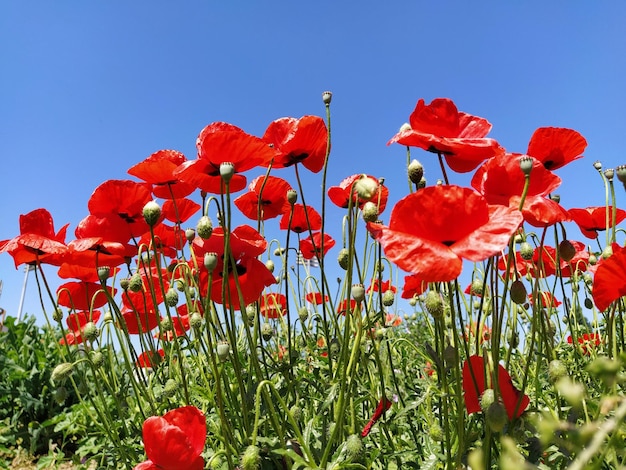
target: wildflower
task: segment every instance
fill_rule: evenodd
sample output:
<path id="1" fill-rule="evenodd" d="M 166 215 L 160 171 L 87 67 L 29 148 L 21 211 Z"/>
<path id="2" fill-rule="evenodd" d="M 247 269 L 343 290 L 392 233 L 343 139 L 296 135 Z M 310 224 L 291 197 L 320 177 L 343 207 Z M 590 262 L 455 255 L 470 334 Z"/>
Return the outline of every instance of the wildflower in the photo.
<path id="1" fill-rule="evenodd" d="M 279 225 L 281 230 L 285 230 L 289 229 L 296 233 L 301 233 L 309 231 L 317 231 L 321 229 L 322 225 L 322 219 L 318 212 L 312 206 L 306 206 L 306 210 L 302 204 L 294 204 L 290 210 L 284 213 L 280 220 Z"/>
<path id="2" fill-rule="evenodd" d="M 598 238 L 598 231 L 603 231 L 611 228 L 626 219 L 626 211 L 622 209 L 616 208 L 616 217 L 613 221 L 613 207 L 600 206 L 600 207 L 575 208 L 569 209 L 568 213 L 579 228 L 584 236 L 591 239 Z"/>
<path id="3" fill-rule="evenodd" d="M 601 336 L 597 333 L 585 333 L 577 337 L 577 341 L 581 346 L 582 352 L 586 355 L 590 355 L 591 351 L 591 347 L 598 347 L 601 343 Z M 573 338 L 569 335 L 567 339 L 568 344 L 573 344 Z"/>
<path id="4" fill-rule="evenodd" d="M 566 128 L 546 127 L 541 127 L 534 132 L 530 140 L 528 147 L 527 154 L 539 160 L 547 170 L 555 170 L 577 159 L 582 158 L 582 153 L 587 146 L 587 142 L 581 134 L 574 130 Z"/>
<path id="5" fill-rule="evenodd" d="M 291 188 L 290 184 L 284 179 L 269 175 L 271 176 L 261 176 L 254 179 L 249 186 L 249 191 L 236 198 L 234 202 L 243 215 L 252 220 L 269 220 L 289 211 L 289 206 L 287 199 L 287 193 Z"/>
<path id="6" fill-rule="evenodd" d="M 599 311 L 606 311 L 612 303 L 621 297 L 626 295 L 626 247 L 620 247 L 614 243 L 613 254 L 608 258 L 603 260 L 597 265 L 597 269 L 594 278 L 592 293 L 594 302 Z"/>
<path id="7" fill-rule="evenodd" d="M 384 414 L 391 406 L 392 402 L 384 396 L 383 396 L 378 403 L 373 415 L 363 429 L 361 433 L 361 437 L 366 437 L 370 432 L 372 427 Z"/>
<path id="8" fill-rule="evenodd" d="M 315 232 L 312 237 L 310 236 L 304 239 L 300 240 L 299 247 L 301 253 L 304 259 L 312 259 L 316 257 L 320 257 L 325 256 L 330 249 L 335 246 L 336 242 L 331 236 L 324 232 L 324 238 L 323 253 L 321 252 L 322 248 L 321 232 Z"/>
<path id="9" fill-rule="evenodd" d="M 362 209 L 366 202 L 371 202 L 376 205 L 379 214 L 383 212 L 386 207 L 389 191 L 386 186 L 378 184 L 378 179 L 369 175 L 359 174 L 355 174 L 341 181 L 338 186 L 333 186 L 328 189 L 328 195 L 331 201 L 340 208 L 348 208 L 350 199 L 352 197 L 353 204 Z M 364 197 L 358 194 L 355 190 L 355 184 L 362 179 L 366 180 L 374 184 L 375 190 L 368 197 Z"/>
<path id="10" fill-rule="evenodd" d="M 174 199 L 178 200 L 191 194 L 196 188 L 192 185 L 181 181 L 174 173 L 177 167 L 187 161 L 184 154 L 175 150 L 160 150 L 155 152 L 141 162 L 135 165 L 128 170 L 128 174 L 136 177 L 152 185 L 152 191 L 153 195 L 160 198 L 169 200 Z"/>

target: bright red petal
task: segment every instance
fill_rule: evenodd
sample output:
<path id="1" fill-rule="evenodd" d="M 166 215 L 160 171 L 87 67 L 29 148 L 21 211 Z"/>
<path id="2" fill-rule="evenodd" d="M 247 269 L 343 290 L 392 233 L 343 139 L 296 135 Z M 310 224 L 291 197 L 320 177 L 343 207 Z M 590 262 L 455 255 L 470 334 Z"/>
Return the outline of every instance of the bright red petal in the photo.
<path id="1" fill-rule="evenodd" d="M 597 268 L 594 279 L 592 294 L 596 307 L 601 311 L 607 310 L 612 303 L 621 297 L 626 295 L 626 247 L 618 247 L 614 245 L 613 253 L 609 258 L 602 261 Z"/>
<path id="2" fill-rule="evenodd" d="M 581 134 L 574 130 L 565 128 L 547 127 L 537 128 L 530 140 L 527 153 L 541 161 L 545 167 L 550 170 L 555 170 L 576 159 L 582 158 L 582 154 L 587 146 L 587 142 Z"/>

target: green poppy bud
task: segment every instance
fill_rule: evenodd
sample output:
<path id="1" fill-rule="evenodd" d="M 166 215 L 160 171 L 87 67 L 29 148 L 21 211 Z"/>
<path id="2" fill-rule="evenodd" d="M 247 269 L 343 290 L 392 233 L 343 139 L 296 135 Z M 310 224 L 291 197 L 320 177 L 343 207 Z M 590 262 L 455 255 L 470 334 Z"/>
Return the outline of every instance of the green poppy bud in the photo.
<path id="1" fill-rule="evenodd" d="M 573 381 L 569 376 L 565 376 L 557 380 L 556 387 L 559 392 L 572 407 L 580 408 L 585 395 L 585 388 L 583 384 Z"/>
<path id="2" fill-rule="evenodd" d="M 261 334 L 264 340 L 268 341 L 273 337 L 274 333 L 273 327 L 269 324 L 269 323 L 265 322 L 261 325 Z"/>
<path id="3" fill-rule="evenodd" d="M 99 329 L 93 322 L 89 322 L 87 323 L 86 323 L 83 329 L 83 334 L 85 338 L 91 342 L 95 341 L 98 337 L 100 333 Z"/>
<path id="4" fill-rule="evenodd" d="M 363 444 L 361 438 L 355 434 L 351 434 L 347 439 L 346 444 L 346 450 L 348 458 L 353 461 L 358 460 L 361 455 L 363 451 Z"/>
<path id="5" fill-rule="evenodd" d="M 388 290 L 384 292 L 382 300 L 383 305 L 388 307 L 392 305 L 393 305 L 395 299 L 395 295 L 393 291 L 392 290 Z"/>
<path id="6" fill-rule="evenodd" d="M 54 391 L 53 396 L 54 399 L 57 404 L 62 405 L 65 401 L 67 399 L 68 393 L 66 388 L 62 386 L 60 386 Z"/>
<path id="7" fill-rule="evenodd" d="M 363 219 L 367 222 L 373 222 L 377 220 L 378 216 L 378 209 L 377 205 L 370 201 L 367 201 L 363 206 L 362 213 Z"/>
<path id="8" fill-rule="evenodd" d="M 144 219 L 148 225 L 152 227 L 157 224 L 160 218 L 161 214 L 161 209 L 156 201 L 152 200 L 145 204 L 143 208 L 143 215 Z"/>
<path id="9" fill-rule="evenodd" d="M 196 226 L 196 231 L 198 236 L 203 239 L 209 239 L 212 234 L 213 229 L 213 225 L 211 220 L 209 216 L 203 215 L 205 216 L 200 217 Z"/>
<path id="10" fill-rule="evenodd" d="M 602 258 L 605 260 L 609 258 L 613 253 L 613 251 L 612 246 L 608 245 L 610 246 L 606 246 L 602 252 Z"/>
<path id="11" fill-rule="evenodd" d="M 273 273 L 275 268 L 275 265 L 273 261 L 271 260 L 267 260 L 265 264 L 266 268 L 271 272 Z"/>
<path id="12" fill-rule="evenodd" d="M 166 317 L 160 321 L 160 329 L 164 332 L 168 332 L 173 330 L 173 324 L 171 319 Z"/>
<path id="13" fill-rule="evenodd" d="M 424 169 L 421 163 L 417 159 L 413 159 L 409 164 L 407 169 L 408 173 L 409 180 L 414 184 L 418 185 L 422 179 L 424 174 Z"/>
<path id="14" fill-rule="evenodd" d="M 131 292 L 135 292 L 136 293 L 142 290 L 143 286 L 143 284 L 141 276 L 139 273 L 134 273 L 130 278 L 128 287 Z"/>
<path id="15" fill-rule="evenodd" d="M 234 163 L 230 162 L 222 162 L 219 169 L 221 178 L 226 182 L 229 182 L 232 178 L 235 173 L 235 168 Z"/>
<path id="16" fill-rule="evenodd" d="M 63 320 L 64 314 L 62 309 L 57 307 L 52 314 L 53 320 L 59 322 Z"/>
<path id="17" fill-rule="evenodd" d="M 93 365 L 95 368 L 99 368 L 103 366 L 105 361 L 105 358 L 101 351 L 94 351 L 91 356 L 91 361 Z"/>
<path id="18" fill-rule="evenodd" d="M 487 424 L 493 432 L 501 432 L 504 428 L 508 421 L 508 416 L 505 408 L 502 403 L 498 402 L 493 402 L 487 409 L 485 413 L 485 419 Z"/>
<path id="19" fill-rule="evenodd" d="M 308 310 L 307 308 L 303 306 L 304 307 L 300 307 L 298 311 L 298 315 L 301 322 L 303 323 L 308 319 L 309 315 Z"/>
<path id="20" fill-rule="evenodd" d="M 470 293 L 475 296 L 481 296 L 483 291 L 483 284 L 482 280 L 478 279 L 474 279 L 470 287 Z"/>
<path id="21" fill-rule="evenodd" d="M 241 466 L 242 470 L 259 470 L 261 467 L 261 459 L 260 450 L 258 446 L 254 445 L 249 445 L 244 452 L 241 458 Z"/>
<path id="22" fill-rule="evenodd" d="M 377 181 L 363 174 L 353 185 L 354 191 L 360 199 L 365 200 L 369 200 L 375 195 L 378 190 L 379 185 Z"/>
<path id="23" fill-rule="evenodd" d="M 584 306 L 588 309 L 592 309 L 593 307 L 593 303 L 591 299 L 587 297 L 586 297 L 584 301 Z"/>
<path id="24" fill-rule="evenodd" d="M 527 299 L 527 291 L 525 286 L 522 281 L 518 279 L 511 284 L 509 293 L 511 301 L 519 305 L 524 303 Z"/>
<path id="25" fill-rule="evenodd" d="M 51 380 L 56 383 L 61 382 L 68 378 L 72 374 L 73 370 L 73 363 L 66 362 L 57 365 L 52 372 L 51 376 Z"/>
<path id="26" fill-rule="evenodd" d="M 330 341 L 329 346 L 329 350 L 330 354 L 334 357 L 338 356 L 338 355 L 340 351 L 340 345 L 339 340 L 335 337 L 333 337 Z"/>
<path id="27" fill-rule="evenodd" d="M 347 270 L 348 268 L 349 255 L 349 251 L 345 248 L 342 248 L 339 253 L 338 258 L 338 262 L 339 264 L 342 269 Z"/>
<path id="28" fill-rule="evenodd" d="M 424 302 L 426 309 L 431 315 L 434 318 L 441 318 L 443 314 L 444 310 L 443 306 L 443 302 L 440 295 L 434 291 L 430 290 L 427 294 Z"/>
<path id="29" fill-rule="evenodd" d="M 190 326 L 195 329 L 198 329 L 202 327 L 203 321 L 202 315 L 198 312 L 193 312 L 190 317 L 189 322 L 190 322 Z"/>
<path id="30" fill-rule="evenodd" d="M 163 390 L 163 395 L 166 397 L 171 397 L 175 395 L 179 387 L 179 386 L 178 382 L 174 379 L 168 379 L 165 384 Z"/>
<path id="31" fill-rule="evenodd" d="M 418 184 L 417 182 L 417 190 L 425 188 L 427 185 L 427 180 L 423 177 L 422 177 L 419 182 Z"/>
<path id="32" fill-rule="evenodd" d="M 165 295 L 165 299 L 164 299 L 167 306 L 174 307 L 177 305 L 179 298 L 178 293 L 175 289 L 170 287 L 166 292 Z"/>
<path id="33" fill-rule="evenodd" d="M 520 255 L 523 259 L 527 261 L 532 260 L 534 254 L 534 250 L 532 246 L 527 242 L 522 242 L 520 246 Z"/>
<path id="34" fill-rule="evenodd" d="M 567 369 L 565 365 L 562 361 L 554 359 L 550 362 L 548 366 L 548 376 L 553 383 L 557 382 L 558 380 L 567 375 Z"/>
<path id="35" fill-rule="evenodd" d="M 486 412 L 489 407 L 495 402 L 495 394 L 494 390 L 490 388 L 491 389 L 486 389 L 482 394 L 480 398 L 480 405 L 483 412 Z"/>

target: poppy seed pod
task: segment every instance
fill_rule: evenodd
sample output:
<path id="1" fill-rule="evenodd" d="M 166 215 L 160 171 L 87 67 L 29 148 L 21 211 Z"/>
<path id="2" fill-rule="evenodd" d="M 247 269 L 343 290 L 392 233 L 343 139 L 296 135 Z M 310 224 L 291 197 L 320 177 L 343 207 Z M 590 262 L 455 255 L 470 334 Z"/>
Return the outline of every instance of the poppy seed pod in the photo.
<path id="1" fill-rule="evenodd" d="M 189 228 L 185 229 L 185 237 L 188 242 L 192 242 L 195 238 L 196 232 L 194 228 Z"/>
<path id="2" fill-rule="evenodd" d="M 604 171 L 604 175 L 608 181 L 612 181 L 614 177 L 614 169 L 610 168 Z"/>
<path id="3" fill-rule="evenodd" d="M 144 219 L 149 226 L 154 226 L 158 222 L 161 215 L 161 209 L 156 201 L 152 200 L 145 204 L 143 208 L 143 215 Z"/>
<path id="4" fill-rule="evenodd" d="M 219 169 L 221 178 L 226 182 L 230 182 L 230 181 L 235 173 L 235 167 L 234 163 L 230 162 L 224 162 L 220 164 L 220 168 Z"/>
<path id="5" fill-rule="evenodd" d="M 616 174 L 619 181 L 623 183 L 626 183 L 626 165 L 620 165 L 616 167 Z"/>
<path id="6" fill-rule="evenodd" d="M 101 282 L 105 282 L 109 277 L 110 273 L 110 267 L 108 266 L 100 266 L 102 267 L 98 267 L 97 271 L 98 277 Z"/>
<path id="7" fill-rule="evenodd" d="M 130 282 L 130 279 L 126 277 L 127 278 L 124 278 L 120 279 L 120 286 L 124 291 L 128 290 Z"/>
<path id="8" fill-rule="evenodd" d="M 298 198 L 298 194 L 296 190 L 292 189 L 291 189 L 287 191 L 287 195 L 286 195 L 288 203 L 293 206 L 296 203 Z"/>
<path id="9" fill-rule="evenodd" d="M 602 163 L 600 161 L 596 161 L 593 163 L 593 167 L 597 170 L 599 171 L 602 170 Z"/>
<path id="10" fill-rule="evenodd" d="M 526 156 L 522 156 L 520 159 L 519 164 L 520 162 L 520 168 L 525 175 L 529 175 L 531 173 L 533 166 L 533 161 L 531 157 Z"/>
<path id="11" fill-rule="evenodd" d="M 212 221 L 209 217 L 205 215 L 199 219 L 196 227 L 196 231 L 199 237 L 206 240 L 212 235 L 213 229 Z"/>
<path id="12" fill-rule="evenodd" d="M 527 297 L 527 291 L 525 286 L 522 281 L 518 279 L 511 284 L 510 289 L 510 293 L 509 291 L 511 301 L 517 304 L 522 304 L 526 301 Z"/>
<path id="13" fill-rule="evenodd" d="M 576 249 L 573 244 L 569 240 L 565 239 L 566 240 L 561 241 L 559 245 L 558 250 L 559 255 L 563 260 L 567 262 L 571 261 L 576 254 Z"/>
<path id="14" fill-rule="evenodd" d="M 205 253 L 204 258 L 204 265 L 206 269 L 210 272 L 211 272 L 216 268 L 218 260 L 218 256 L 217 253 L 213 252 L 208 252 L 210 253 Z"/>
<path id="15" fill-rule="evenodd" d="M 363 285 L 364 284 L 353 284 L 352 287 L 351 292 L 352 298 L 358 302 L 360 302 L 364 299 L 365 295 L 365 289 Z"/>
<path id="16" fill-rule="evenodd" d="M 418 186 L 423 177 L 424 171 L 422 164 L 417 160 L 413 159 L 408 166 L 408 176 L 411 182 Z"/>
<path id="17" fill-rule="evenodd" d="M 328 105 L 331 103 L 332 99 L 332 92 L 328 91 L 324 91 L 322 94 L 322 99 L 324 104 Z"/>

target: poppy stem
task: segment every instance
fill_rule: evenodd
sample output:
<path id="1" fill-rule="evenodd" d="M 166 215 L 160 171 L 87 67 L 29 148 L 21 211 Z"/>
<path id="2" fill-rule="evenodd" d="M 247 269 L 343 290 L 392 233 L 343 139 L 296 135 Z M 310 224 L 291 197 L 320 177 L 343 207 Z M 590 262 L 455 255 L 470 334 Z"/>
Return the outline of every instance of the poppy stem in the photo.
<path id="1" fill-rule="evenodd" d="M 439 163 L 441 168 L 444 181 L 447 186 L 449 183 L 449 182 L 444 162 L 442 153 L 440 152 L 438 152 L 438 157 Z"/>

